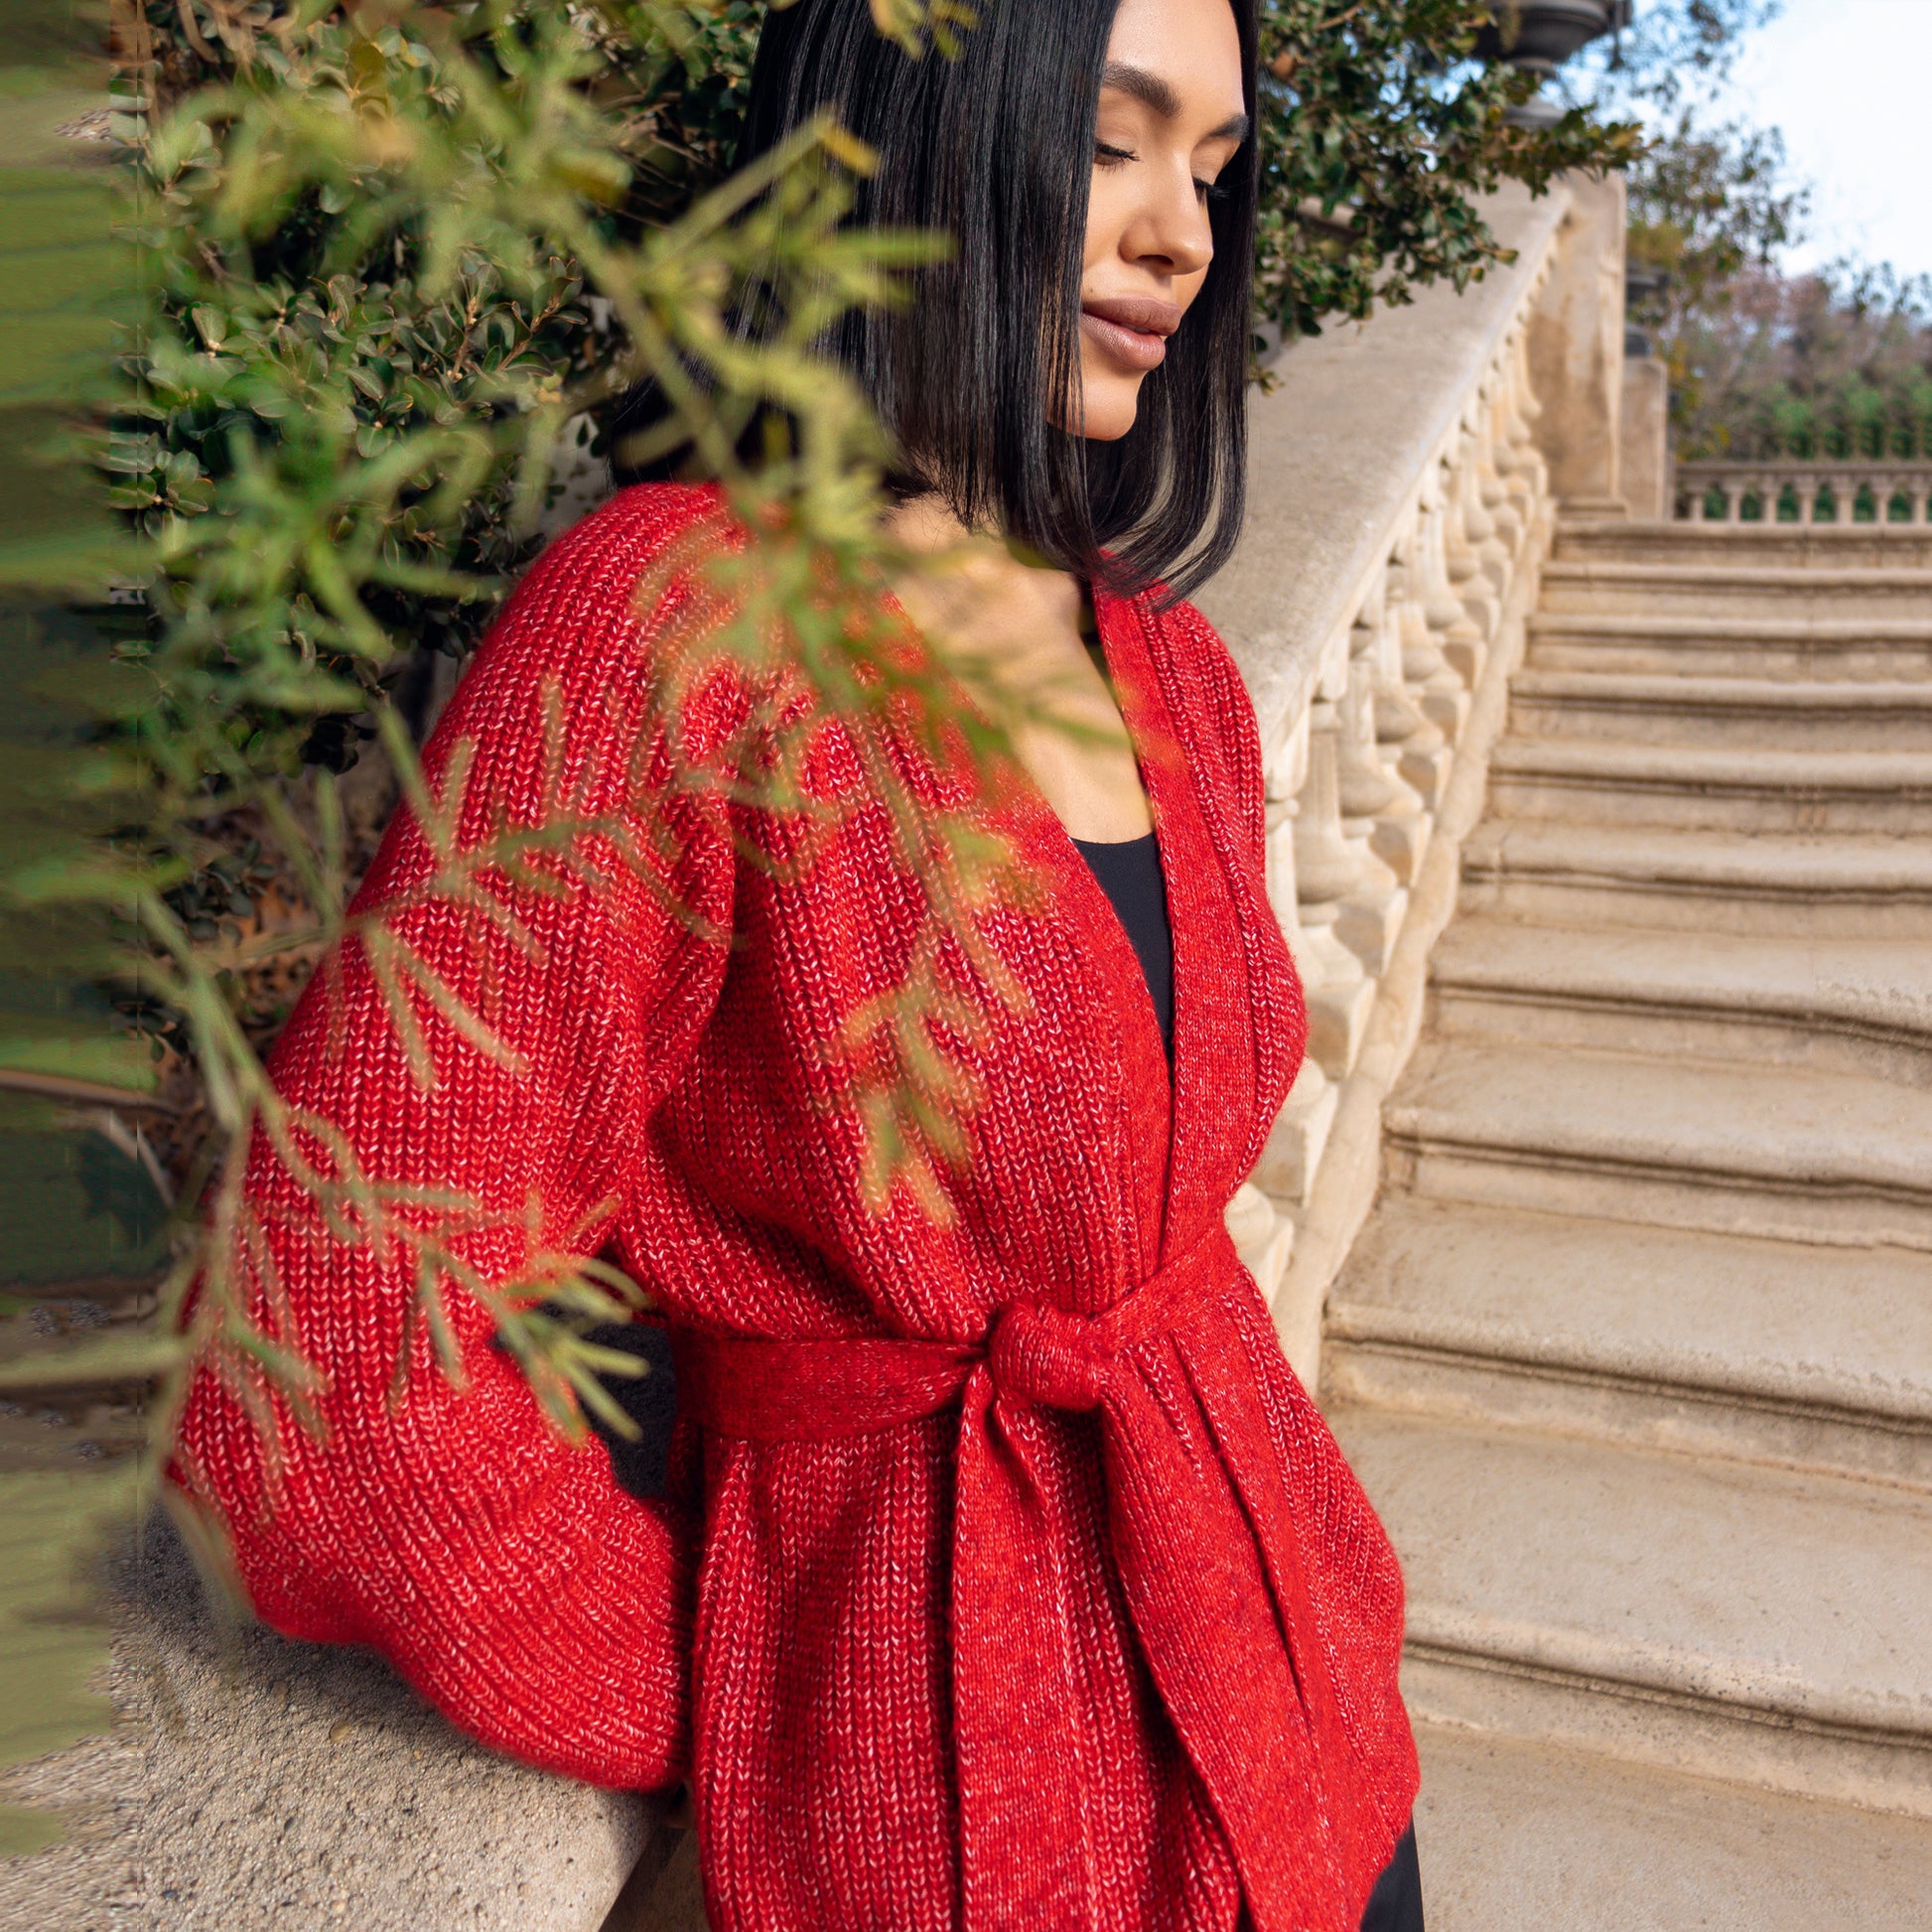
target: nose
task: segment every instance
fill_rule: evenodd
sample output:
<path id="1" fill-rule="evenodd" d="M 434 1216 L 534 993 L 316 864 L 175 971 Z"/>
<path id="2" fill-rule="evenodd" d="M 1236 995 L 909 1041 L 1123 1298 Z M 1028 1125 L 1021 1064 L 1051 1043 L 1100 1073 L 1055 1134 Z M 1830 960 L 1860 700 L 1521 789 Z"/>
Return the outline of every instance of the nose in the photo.
<path id="1" fill-rule="evenodd" d="M 1177 156 L 1161 165 L 1139 171 L 1146 186 L 1145 201 L 1123 232 L 1121 252 L 1128 261 L 1179 280 L 1203 272 L 1212 260 L 1213 242 L 1207 207 L 1196 185 L 1189 157 Z"/>

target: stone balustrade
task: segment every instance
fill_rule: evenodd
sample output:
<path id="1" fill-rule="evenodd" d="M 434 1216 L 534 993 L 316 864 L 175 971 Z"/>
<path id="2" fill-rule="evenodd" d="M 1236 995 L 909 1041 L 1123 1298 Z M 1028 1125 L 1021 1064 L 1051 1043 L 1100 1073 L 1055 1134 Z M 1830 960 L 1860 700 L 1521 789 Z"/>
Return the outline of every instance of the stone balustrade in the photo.
<path id="1" fill-rule="evenodd" d="M 1886 460 L 1809 460 L 1774 458 L 1748 462 L 1685 461 L 1674 466 L 1675 514 L 1681 519 L 1724 522 L 1780 521 L 1809 525 L 1868 521 L 1926 524 L 1932 500 L 1932 461 Z"/>
<path id="2" fill-rule="evenodd" d="M 1257 705 L 1266 770 L 1271 895 L 1305 981 L 1311 1051 L 1253 1177 L 1230 1211 L 1230 1228 L 1270 1302 L 1290 1357 L 1311 1387 L 1317 1377 L 1321 1304 L 1377 1186 L 1381 1104 L 1415 1041 L 1430 948 L 1453 906 L 1459 844 L 1475 817 L 1558 506 L 1551 472 L 1564 465 L 1572 513 L 1617 515 L 1615 452 L 1621 369 L 1604 364 L 1601 342 L 1620 339 L 1620 251 L 1609 276 L 1599 258 L 1621 246 L 1621 186 L 1578 182 L 1535 202 L 1519 190 L 1496 197 L 1488 216 L 1516 258 L 1459 296 L 1447 289 L 1291 349 L 1255 413 L 1249 522 L 1239 551 L 1200 599 L 1232 646 Z"/>

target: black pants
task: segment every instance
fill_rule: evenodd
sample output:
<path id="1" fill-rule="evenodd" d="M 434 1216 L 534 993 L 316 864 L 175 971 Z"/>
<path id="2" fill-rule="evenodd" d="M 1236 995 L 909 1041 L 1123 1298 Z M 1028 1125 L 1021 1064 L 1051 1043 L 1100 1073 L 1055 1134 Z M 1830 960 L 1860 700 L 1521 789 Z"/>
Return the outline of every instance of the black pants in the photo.
<path id="1" fill-rule="evenodd" d="M 1422 1892 L 1413 1823 L 1405 1832 L 1371 1893 L 1361 1921 L 1361 1932 L 1424 1932 Z"/>

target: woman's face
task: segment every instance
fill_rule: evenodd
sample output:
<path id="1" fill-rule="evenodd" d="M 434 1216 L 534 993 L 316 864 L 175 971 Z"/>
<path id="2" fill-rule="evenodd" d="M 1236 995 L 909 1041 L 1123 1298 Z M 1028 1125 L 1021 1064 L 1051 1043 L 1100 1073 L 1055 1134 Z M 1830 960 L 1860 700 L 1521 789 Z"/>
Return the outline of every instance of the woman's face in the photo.
<path id="1" fill-rule="evenodd" d="M 1127 435 L 1135 421 L 1141 382 L 1164 359 L 1166 344 L 1203 284 L 1213 252 L 1207 205 L 1216 179 L 1248 135 L 1240 40 L 1229 0 L 1121 0 L 1109 41 L 1098 111 L 1081 288 L 1079 404 L 1067 429 L 1108 442 Z"/>

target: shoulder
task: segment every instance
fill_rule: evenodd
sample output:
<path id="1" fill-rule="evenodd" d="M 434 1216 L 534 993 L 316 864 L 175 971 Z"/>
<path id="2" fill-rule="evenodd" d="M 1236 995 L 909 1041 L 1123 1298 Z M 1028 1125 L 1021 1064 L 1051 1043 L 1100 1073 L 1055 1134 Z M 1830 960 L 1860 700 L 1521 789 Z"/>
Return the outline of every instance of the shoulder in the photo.
<path id="1" fill-rule="evenodd" d="M 574 678 L 608 674 L 613 644 L 641 641 L 702 593 L 697 576 L 704 561 L 743 540 L 716 487 L 643 483 L 619 491 L 607 503 L 560 535 L 541 553 L 509 598 L 479 654 L 479 671 L 486 664 L 498 674 Z"/>
<path id="2" fill-rule="evenodd" d="M 715 633 L 724 614 L 703 573 L 704 563 L 744 541 L 716 487 L 647 483 L 629 486 L 550 543 L 514 588 L 463 676 L 429 750 L 428 763 L 457 736 L 478 742 L 486 755 L 530 730 L 561 723 L 580 746 L 623 730 L 632 736 L 674 687 L 678 709 L 687 710 L 694 686 L 692 643 Z"/>

